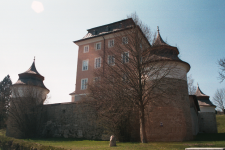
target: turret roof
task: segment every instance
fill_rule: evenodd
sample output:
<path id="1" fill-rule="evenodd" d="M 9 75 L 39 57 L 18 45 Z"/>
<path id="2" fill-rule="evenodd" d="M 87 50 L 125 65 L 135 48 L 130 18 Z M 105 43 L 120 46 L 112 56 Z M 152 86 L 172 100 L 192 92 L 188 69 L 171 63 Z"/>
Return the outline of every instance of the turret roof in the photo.
<path id="1" fill-rule="evenodd" d="M 159 27 L 157 25 L 157 31 L 158 33 L 156 38 L 153 44 L 153 46 L 160 46 L 164 45 L 171 46 L 169 45 L 165 42 L 164 41 L 161 36 L 159 31 Z"/>
<path id="2" fill-rule="evenodd" d="M 197 91 L 196 89 L 195 95 L 196 95 L 198 100 L 199 106 L 212 106 L 217 107 L 214 105 L 213 104 L 209 99 L 209 96 L 205 94 L 200 90 L 199 85 L 197 85 Z"/>
<path id="3" fill-rule="evenodd" d="M 26 71 L 20 74 L 19 73 L 19 78 L 16 83 L 13 84 L 16 85 L 31 85 L 38 86 L 44 88 L 48 90 L 45 86 L 43 82 L 44 78 L 37 70 L 35 64 L 35 58 L 30 68 Z"/>
<path id="4" fill-rule="evenodd" d="M 199 85 L 197 85 L 197 89 L 195 93 L 196 96 L 199 97 L 204 97 L 209 98 L 209 96 L 205 94 L 200 90 Z"/>
<path id="5" fill-rule="evenodd" d="M 28 73 L 31 74 L 36 74 L 42 76 L 37 70 L 35 64 L 35 58 L 30 68 L 26 71 L 20 74 Z"/>

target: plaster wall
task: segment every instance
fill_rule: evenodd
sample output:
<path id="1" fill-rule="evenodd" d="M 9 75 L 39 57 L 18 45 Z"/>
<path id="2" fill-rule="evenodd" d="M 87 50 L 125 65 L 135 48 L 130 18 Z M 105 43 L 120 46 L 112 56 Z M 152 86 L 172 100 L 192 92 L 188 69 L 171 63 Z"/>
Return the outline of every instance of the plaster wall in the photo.
<path id="1" fill-rule="evenodd" d="M 215 112 L 199 112 L 198 119 L 199 117 L 199 132 L 206 133 L 217 133 L 217 126 Z"/>
<path id="2" fill-rule="evenodd" d="M 199 129 L 198 116 L 194 108 L 192 108 L 194 107 L 190 108 L 191 113 L 192 125 L 192 129 L 193 135 L 197 135 L 199 131 Z"/>

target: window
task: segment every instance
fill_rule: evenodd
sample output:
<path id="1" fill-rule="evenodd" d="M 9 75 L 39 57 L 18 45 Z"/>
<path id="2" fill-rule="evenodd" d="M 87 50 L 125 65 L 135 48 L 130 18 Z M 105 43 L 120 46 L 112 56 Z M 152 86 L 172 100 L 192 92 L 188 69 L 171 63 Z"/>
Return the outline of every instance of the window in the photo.
<path id="1" fill-rule="evenodd" d="M 83 60 L 82 65 L 82 71 L 84 71 L 88 70 L 88 60 Z"/>
<path id="2" fill-rule="evenodd" d="M 96 43 L 96 50 L 100 50 L 101 48 L 101 41 L 100 43 Z"/>
<path id="3" fill-rule="evenodd" d="M 123 45 L 124 44 L 128 44 L 128 38 L 127 37 L 123 37 L 122 40 Z"/>
<path id="4" fill-rule="evenodd" d="M 122 79 L 123 82 L 128 82 L 128 78 L 127 74 L 123 74 Z"/>
<path id="5" fill-rule="evenodd" d="M 129 61 L 129 52 L 124 52 L 122 55 L 122 63 L 128 63 Z"/>
<path id="6" fill-rule="evenodd" d="M 115 56 L 113 55 L 108 55 L 108 64 L 111 65 L 115 65 Z"/>
<path id="7" fill-rule="evenodd" d="M 108 42 L 108 47 L 113 47 L 114 45 L 114 39 L 110 40 Z"/>
<path id="8" fill-rule="evenodd" d="M 89 51 L 89 45 L 85 45 L 87 46 L 84 46 L 84 53 L 90 52 Z"/>
<path id="9" fill-rule="evenodd" d="M 100 80 L 100 77 L 94 77 L 94 80 L 92 81 L 97 82 Z"/>
<path id="10" fill-rule="evenodd" d="M 88 79 L 89 78 L 84 78 L 86 79 L 81 79 L 81 90 L 83 90 L 87 89 Z"/>
<path id="11" fill-rule="evenodd" d="M 101 66 L 101 58 L 99 57 L 97 58 L 95 58 L 95 68 L 100 68 Z"/>

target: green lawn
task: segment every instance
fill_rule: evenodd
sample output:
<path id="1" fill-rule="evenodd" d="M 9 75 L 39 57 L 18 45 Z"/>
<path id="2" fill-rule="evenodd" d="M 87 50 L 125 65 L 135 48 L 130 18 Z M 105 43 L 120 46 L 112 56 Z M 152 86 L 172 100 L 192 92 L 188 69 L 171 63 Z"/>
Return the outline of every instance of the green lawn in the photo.
<path id="1" fill-rule="evenodd" d="M 123 149 L 136 150 L 145 150 L 149 149 L 158 150 L 183 150 L 188 147 L 225 147 L 225 115 L 217 116 L 218 134 L 199 134 L 195 137 L 194 141 L 180 142 L 151 142 L 144 144 L 140 143 L 124 142 L 117 142 L 117 147 L 109 147 L 109 141 L 96 141 L 92 140 L 70 139 L 57 138 L 39 139 L 25 139 L 23 140 L 33 142 L 48 146 L 62 147 L 68 149 L 72 149 L 76 150 L 77 149 L 81 150 L 98 149 L 96 150 L 102 149 L 121 150 L 119 149 L 125 150 Z M 4 132 L 0 130 L 0 136 Z"/>

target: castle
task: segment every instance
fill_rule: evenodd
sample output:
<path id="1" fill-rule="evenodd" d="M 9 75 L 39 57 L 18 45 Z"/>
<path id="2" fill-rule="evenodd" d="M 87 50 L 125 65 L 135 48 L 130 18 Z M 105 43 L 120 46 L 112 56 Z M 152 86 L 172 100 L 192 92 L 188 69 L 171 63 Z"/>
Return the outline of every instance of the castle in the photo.
<path id="1" fill-rule="evenodd" d="M 156 56 L 157 60 L 162 62 L 167 61 L 170 63 L 176 62 L 176 70 L 169 73 L 163 81 L 162 87 L 173 91 L 169 98 L 161 98 L 150 104 L 147 110 L 148 115 L 146 118 L 146 132 L 148 141 L 178 141 L 191 140 L 193 136 L 201 132 L 217 133 L 217 129 L 215 115 L 215 106 L 210 102 L 209 97 L 202 92 L 198 86 L 195 95 L 188 95 L 187 84 L 187 74 L 190 68 L 189 64 L 181 60 L 178 56 L 179 52 L 177 48 L 169 45 L 163 41 L 158 29 L 158 34 L 153 46 L 154 46 L 151 52 Z M 130 29 L 135 22 L 130 18 L 102 26 L 89 29 L 87 34 L 81 39 L 73 42 L 79 46 L 78 55 L 76 89 L 74 92 L 70 93 L 71 97 L 71 103 L 64 103 L 45 105 L 42 106 L 46 114 L 46 118 L 42 130 L 43 134 L 47 134 L 53 137 L 66 137 L 93 139 L 104 139 L 104 128 L 96 123 L 95 110 L 91 108 L 85 103 L 79 103 L 82 98 L 88 93 L 87 85 L 99 79 L 93 75 L 94 70 L 99 68 L 104 67 L 103 60 L 110 64 L 118 63 L 115 60 L 114 55 L 107 54 L 107 51 L 113 48 L 116 41 L 114 34 Z M 19 80 L 12 87 L 23 88 L 29 85 L 37 88 L 42 89 L 44 98 L 49 91 L 43 84 L 44 77 L 39 74 L 35 66 L 35 61 L 32 65 L 25 73 L 19 74 Z M 7 126 L 7 136 L 21 138 L 21 133 L 18 133 L 16 127 L 12 125 Z M 121 54 L 121 58 L 124 63 L 129 63 L 129 51 Z M 126 36 L 121 36 L 121 41 L 126 44 L 129 42 Z M 98 55 L 102 51 L 104 55 Z M 172 87 L 169 85 L 176 85 Z"/>

